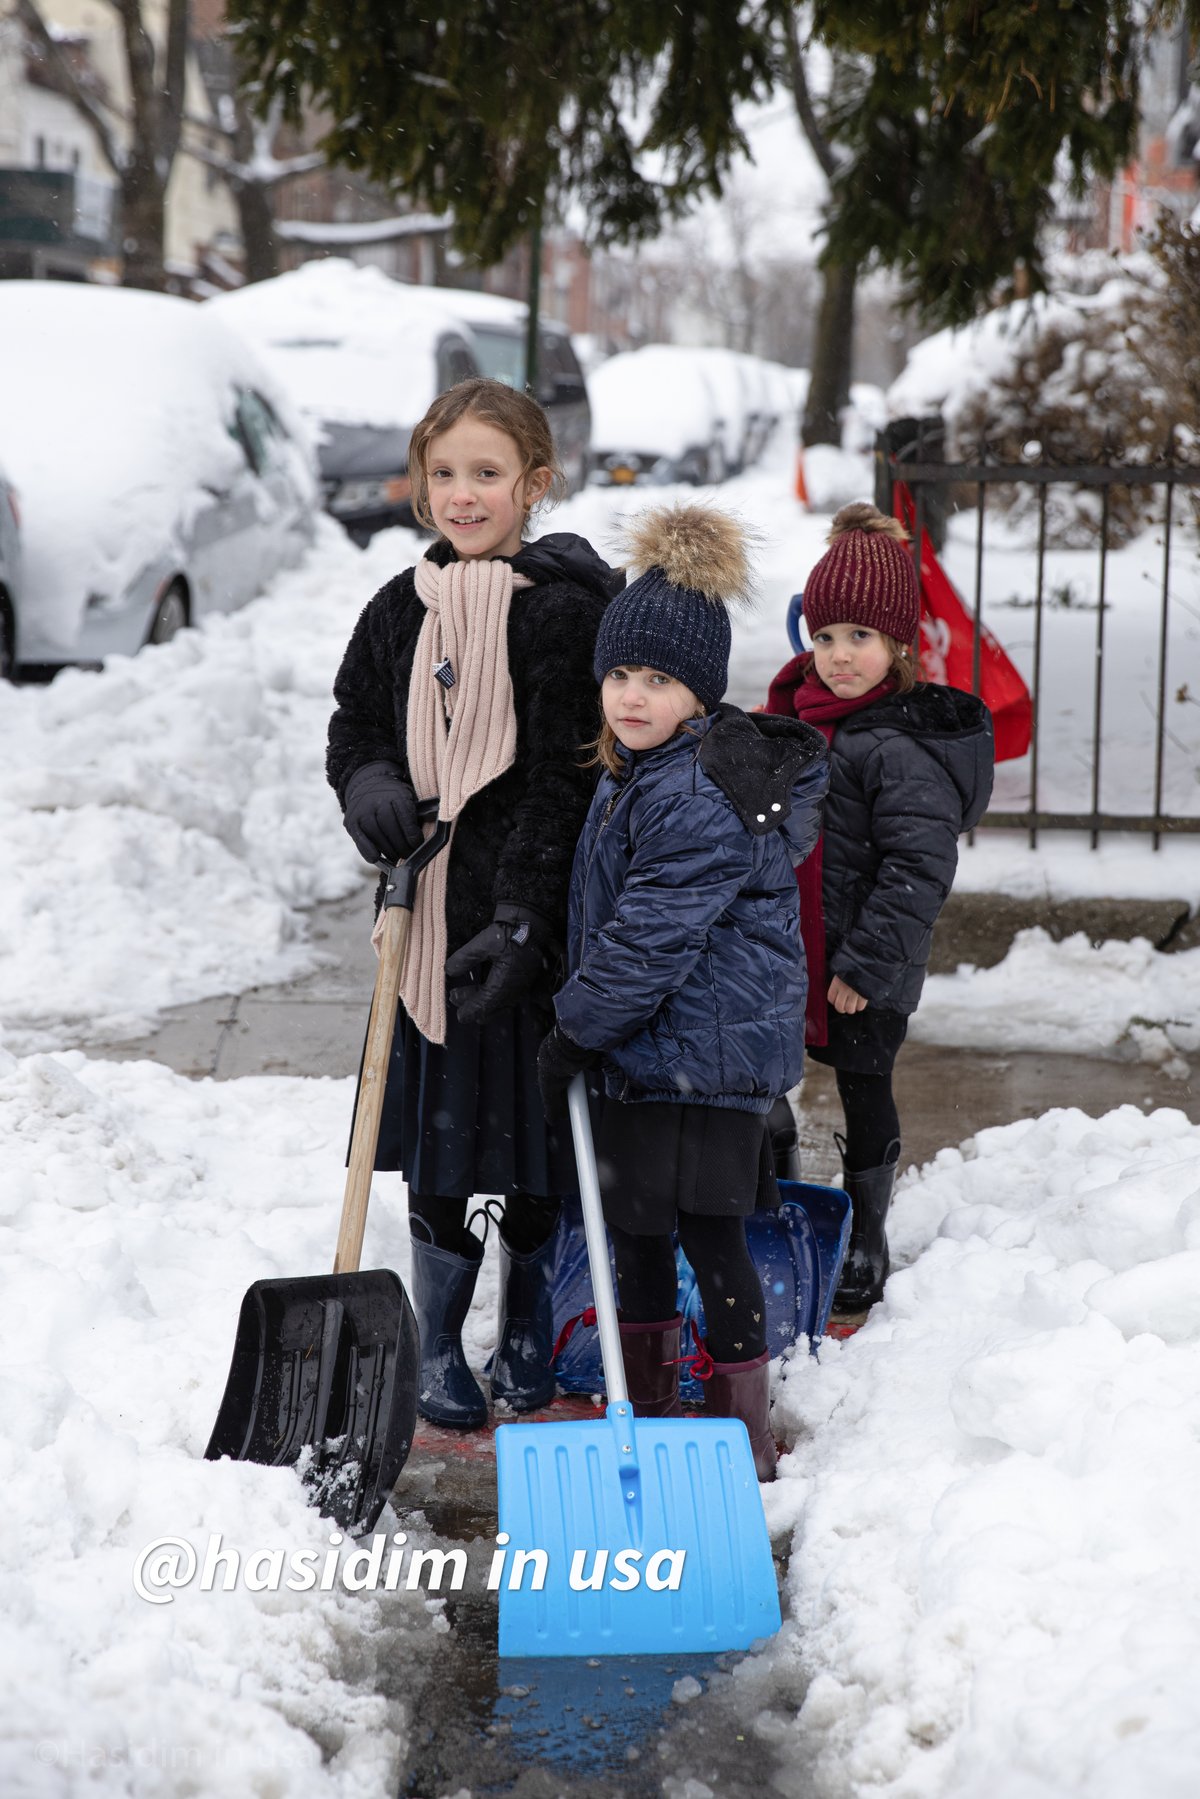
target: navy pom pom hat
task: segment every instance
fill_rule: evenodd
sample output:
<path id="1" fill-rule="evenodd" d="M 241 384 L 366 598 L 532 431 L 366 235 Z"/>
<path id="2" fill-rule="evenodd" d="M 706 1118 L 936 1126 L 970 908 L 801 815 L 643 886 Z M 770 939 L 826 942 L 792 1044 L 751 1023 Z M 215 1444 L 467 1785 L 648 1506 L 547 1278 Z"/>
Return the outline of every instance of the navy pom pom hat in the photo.
<path id="1" fill-rule="evenodd" d="M 843 508 L 832 520 L 829 549 L 811 571 L 803 592 L 803 618 L 811 635 L 829 625 L 846 623 L 872 629 L 907 645 L 915 640 L 919 624 L 919 592 L 915 567 L 903 526 L 871 505 L 862 502 Z"/>
<path id="2" fill-rule="evenodd" d="M 730 516 L 705 506 L 658 507 L 634 520 L 629 529 L 629 566 L 641 571 L 604 612 L 596 643 L 594 670 L 598 683 L 616 666 L 653 668 L 678 680 L 694 693 L 706 712 L 715 709 L 727 687 L 731 637 L 728 603 L 748 597 L 750 581 L 747 539 L 743 527 Z"/>

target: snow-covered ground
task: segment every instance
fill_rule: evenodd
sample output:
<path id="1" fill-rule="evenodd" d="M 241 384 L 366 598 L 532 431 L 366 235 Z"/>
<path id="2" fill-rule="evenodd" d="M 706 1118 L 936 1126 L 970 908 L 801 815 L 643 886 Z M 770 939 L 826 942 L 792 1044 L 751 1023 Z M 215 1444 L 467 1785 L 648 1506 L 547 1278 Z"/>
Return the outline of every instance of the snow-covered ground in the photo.
<path id="1" fill-rule="evenodd" d="M 332 678 L 359 609 L 382 582 L 419 553 L 420 539 L 399 530 L 378 536 L 364 553 L 325 520 L 317 544 L 301 569 L 282 574 L 260 601 L 132 659 L 113 659 L 102 674 L 65 673 L 48 688 L 0 688 L 0 831 L 7 858 L 0 894 L 0 1040 L 12 1052 L 80 1046 L 144 1032 L 165 1007 L 307 972 L 319 955 L 306 940 L 305 906 L 350 893 L 367 875 L 345 836 L 322 768 Z M 719 492 L 759 536 L 760 602 L 736 622 L 730 698 L 755 705 L 786 655 L 785 604 L 823 549 L 829 521 L 793 499 L 793 452 L 783 431 L 764 465 Z M 1175 839 L 1155 854 L 1146 840 L 1109 843 L 1098 854 L 1061 835 L 1030 856 L 1019 836 L 982 833 L 961 858 L 960 885 L 1016 892 L 1154 894 L 1200 901 L 1200 843 Z M 1108 702 L 1107 804 L 1144 805 L 1148 686 L 1153 691 L 1153 594 L 1142 579 L 1155 554 L 1144 539 L 1111 559 L 1107 641 L 1122 684 Z M 1122 968 L 1125 951 L 1103 948 L 1016 961 L 1005 976 L 960 976 L 954 994 L 934 984 L 919 1029 L 938 1035 L 943 1007 L 974 1007 L 983 1041 L 1040 1042 L 1046 957 L 1061 967 L 1065 994 L 1085 963 L 1098 982 Z M 1080 800 L 1075 770 L 1087 737 L 1089 612 L 1063 607 L 1047 614 L 1044 783 L 1058 798 Z M 624 516 L 675 491 L 588 489 L 544 520 L 546 528 L 579 530 L 618 561 Z M 1200 570 L 1178 534 L 1172 684 L 1200 692 Z M 1168 803 L 1200 806 L 1200 708 L 1182 701 L 1173 706 Z M 1175 955 L 1158 983 L 1177 1015 L 1200 1014 L 1200 954 Z M 1033 557 L 1008 546 L 988 561 L 998 596 L 1028 591 Z M 1126 1051 L 1128 1016 L 1098 1037 L 1094 1019 L 1070 1039 L 1066 1014 L 1059 1022 L 1059 1046 Z M 1031 614 L 997 605 L 987 614 L 1018 661 L 1028 658 Z M 1083 552 L 1059 552 L 1054 576 L 1084 594 L 1095 561 Z M 1001 765 L 997 787 L 1007 805 L 1023 797 L 1021 765 Z M 970 544 L 956 532 L 950 565 L 969 591 Z M 862 460 L 860 493 L 869 494 L 870 464 Z"/>
<path id="2" fill-rule="evenodd" d="M 327 1551 L 330 1538 L 290 1472 L 203 1463 L 242 1292 L 253 1279 L 324 1268 L 331 1258 L 352 1089 L 346 1080 L 188 1081 L 154 1064 L 91 1061 L 72 1047 L 146 1026 L 163 1006 L 309 968 L 303 908 L 364 881 L 322 774 L 331 675 L 361 604 L 419 545 L 397 532 L 359 553 L 329 526 L 307 562 L 251 607 L 98 675 L 66 675 L 47 689 L 0 690 L 0 827 L 7 855 L 0 897 L 0 1228 L 6 1532 L 0 1786 L 6 1795 L 392 1795 L 408 1721 L 376 1691 L 379 1665 L 416 1653 L 445 1622 L 422 1594 L 180 1590 L 153 1606 L 133 1590 L 134 1557 L 162 1536 L 239 1550 Z M 882 1308 L 858 1337 L 785 1369 L 777 1417 L 794 1450 L 767 1502 L 777 1535 L 791 1536 L 790 1621 L 778 1641 L 737 1668 L 748 1726 L 778 1748 L 780 1791 L 894 1799 L 1099 1799 L 1193 1794 L 1200 1765 L 1200 1721 L 1189 1689 L 1200 1624 L 1192 1525 L 1200 1412 L 1200 1126 L 1129 1106 L 1098 1122 L 1068 1111 L 990 1131 L 904 1178 L 894 1210 L 897 1272 Z M 1197 1047 L 1200 953 L 1163 958 L 1140 946 L 1052 946 L 1032 936 L 997 969 L 935 980 L 917 1030 L 953 1042 L 1052 1045 L 1159 1059 Z M 823 546 L 827 522 L 794 504 L 788 446 L 771 463 L 721 492 L 761 534 L 760 610 L 737 625 L 733 698 L 753 704 L 786 654 L 782 608 Z M 982 836 L 976 856 L 1012 890 L 1090 891 L 1097 878 L 1076 847 L 1033 857 Z M 1109 891 L 1197 892 L 1197 862 L 1175 843 L 1153 858 L 1108 860 Z M 548 520 L 618 554 L 617 525 L 643 496 L 588 490 Z M 381 1176 L 369 1221 L 368 1259 L 408 1273 L 402 1186 Z M 1136 714 L 1138 584 L 1114 585 L 1114 632 L 1128 604 L 1127 709 Z M 490 1253 L 466 1337 L 477 1362 L 489 1348 L 495 1277 Z M 1182 705 L 1178 734 L 1200 760 L 1200 736 Z"/>

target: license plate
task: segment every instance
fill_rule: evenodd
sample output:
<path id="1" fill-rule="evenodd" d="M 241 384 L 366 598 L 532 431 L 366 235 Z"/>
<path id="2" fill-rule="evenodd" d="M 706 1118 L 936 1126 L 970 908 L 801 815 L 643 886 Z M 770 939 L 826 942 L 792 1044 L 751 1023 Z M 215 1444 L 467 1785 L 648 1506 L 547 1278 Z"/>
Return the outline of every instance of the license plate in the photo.
<path id="1" fill-rule="evenodd" d="M 627 465 L 618 465 L 610 470 L 610 479 L 613 484 L 620 485 L 634 484 L 637 479 L 637 471 Z"/>

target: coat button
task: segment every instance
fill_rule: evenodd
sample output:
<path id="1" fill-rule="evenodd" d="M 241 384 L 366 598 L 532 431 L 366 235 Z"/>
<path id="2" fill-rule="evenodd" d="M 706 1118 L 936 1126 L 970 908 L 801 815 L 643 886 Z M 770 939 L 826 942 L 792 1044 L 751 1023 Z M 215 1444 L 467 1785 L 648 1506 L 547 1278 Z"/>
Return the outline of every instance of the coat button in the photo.
<path id="1" fill-rule="evenodd" d="M 782 810 L 781 804 L 780 802 L 773 803 L 771 808 L 772 812 L 777 813 Z"/>
<path id="2" fill-rule="evenodd" d="M 764 813 L 760 813 L 757 815 L 757 822 L 766 822 L 766 816 Z"/>

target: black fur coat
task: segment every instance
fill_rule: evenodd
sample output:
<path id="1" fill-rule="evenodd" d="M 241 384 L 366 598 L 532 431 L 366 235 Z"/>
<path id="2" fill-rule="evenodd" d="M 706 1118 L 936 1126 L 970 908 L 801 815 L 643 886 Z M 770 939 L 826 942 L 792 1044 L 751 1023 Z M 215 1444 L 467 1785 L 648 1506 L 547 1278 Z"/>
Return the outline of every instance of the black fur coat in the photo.
<path id="1" fill-rule="evenodd" d="M 543 916 L 565 942 L 567 894 L 573 855 L 596 779 L 581 746 L 595 741 L 600 723 L 593 655 L 601 614 L 623 581 L 581 538 L 556 533 L 522 549 L 511 561 L 537 584 L 514 592 L 508 626 L 508 653 L 517 724 L 517 750 L 514 765 L 464 806 L 450 851 L 447 906 L 447 950 L 454 952 L 489 923 L 497 903 L 523 904 Z M 410 568 L 388 582 L 367 605 L 353 632 L 333 688 L 337 706 L 330 723 L 326 774 L 341 803 L 351 774 L 369 762 L 389 760 L 407 777 L 406 736 L 407 699 L 416 642 L 425 615 Z M 441 564 L 453 553 L 440 541 L 426 553 Z"/>

